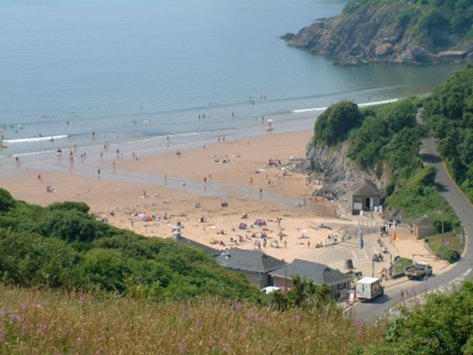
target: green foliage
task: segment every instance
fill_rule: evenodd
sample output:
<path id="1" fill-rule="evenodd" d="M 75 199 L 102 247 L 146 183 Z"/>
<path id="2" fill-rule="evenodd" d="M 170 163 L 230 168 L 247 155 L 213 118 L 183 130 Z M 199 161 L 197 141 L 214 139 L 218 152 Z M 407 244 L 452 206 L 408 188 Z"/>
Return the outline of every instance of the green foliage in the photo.
<path id="1" fill-rule="evenodd" d="M 416 125 L 417 102 L 413 99 L 407 99 L 393 104 L 375 108 L 370 108 L 362 112 L 363 120 L 361 126 L 350 133 L 350 149 L 347 155 L 362 168 L 372 168 L 380 161 L 385 161 L 393 177 L 391 186 L 395 187 L 399 178 L 409 178 L 416 168 L 422 166 L 418 153 L 422 139 L 425 134 L 424 130 Z"/>
<path id="2" fill-rule="evenodd" d="M 343 11 L 343 17 L 345 21 L 351 18 L 356 18 L 361 14 L 374 13 L 382 8 L 391 7 L 390 16 L 394 16 L 398 25 L 400 31 L 409 34 L 409 39 L 410 43 L 426 46 L 431 49 L 437 48 L 448 47 L 452 45 L 450 37 L 454 37 L 462 41 L 470 40 L 473 23 L 473 3 L 469 0 L 450 0 L 446 1 L 438 0 L 358 0 L 348 2 Z"/>
<path id="3" fill-rule="evenodd" d="M 461 257 L 460 253 L 456 250 L 454 250 L 448 247 L 442 246 L 444 247 L 439 248 L 437 255 L 442 259 L 448 261 L 450 264 L 454 263 L 460 259 Z"/>
<path id="4" fill-rule="evenodd" d="M 333 304 L 333 300 L 330 296 L 330 288 L 326 285 L 319 286 L 310 281 L 303 279 L 296 275 L 292 275 L 292 284 L 293 286 L 291 290 L 284 293 L 277 291 L 271 294 L 272 303 L 275 305 L 278 310 L 283 311 L 289 308 L 302 308 L 306 309 L 311 308 L 320 308 L 329 304 Z"/>
<path id="5" fill-rule="evenodd" d="M 67 244 L 60 240 L 43 238 L 37 235 L 28 233 L 22 233 L 0 230 L 0 277 L 6 282 L 25 286 L 42 285 L 55 288 L 60 287 L 71 287 L 80 284 L 81 280 L 78 276 L 76 265 L 80 262 L 80 256 L 68 247 Z"/>
<path id="6" fill-rule="evenodd" d="M 463 190 L 468 198 L 473 202 L 473 64 L 469 64 L 462 70 L 458 72 L 444 83 L 438 86 L 430 97 L 426 99 L 424 104 L 425 110 L 424 118 L 428 126 L 432 131 L 435 137 L 439 139 L 440 152 L 447 163 L 448 168 L 455 180 Z"/>
<path id="7" fill-rule="evenodd" d="M 138 297 L 162 299 L 172 299 L 204 294 L 220 295 L 226 297 L 246 299 L 259 299 L 261 296 L 258 289 L 249 285 L 241 275 L 226 270 L 218 265 L 214 259 L 202 251 L 179 244 L 171 240 L 145 238 L 128 231 L 118 229 L 96 220 L 87 213 L 88 205 L 73 202 L 56 204 L 44 208 L 12 200 L 8 211 L 0 216 L 0 276 L 5 282 L 25 286 L 44 286 L 70 289 L 99 290 L 121 294 L 129 293 Z"/>
<path id="8" fill-rule="evenodd" d="M 84 262 L 81 266 L 81 272 L 84 278 L 88 278 L 89 282 L 107 291 L 113 291 L 121 293 L 125 292 L 126 288 L 125 280 L 131 273 L 131 269 L 129 259 L 125 258 L 119 250 L 101 249 L 96 248 L 89 251 L 84 257 Z"/>
<path id="9" fill-rule="evenodd" d="M 358 124 L 361 118 L 360 112 L 357 105 L 353 102 L 345 100 L 331 106 L 320 115 L 316 121 L 314 131 L 314 138 L 315 142 L 320 142 L 330 146 L 336 144 L 345 139 L 349 131 Z"/>
<path id="10" fill-rule="evenodd" d="M 436 171 L 434 167 L 427 167 L 415 171 L 415 175 L 402 183 L 404 184 L 396 190 L 393 194 L 386 199 L 386 205 L 392 208 L 402 210 L 402 216 L 408 220 L 412 220 L 420 216 L 427 214 L 433 219 L 434 223 L 441 220 L 444 221 L 444 225 L 452 229 L 459 229 L 460 225 L 460 221 L 452 209 L 443 197 L 439 193 L 435 184 L 435 179 Z"/>
<path id="11" fill-rule="evenodd" d="M 15 202 L 13 198 L 9 192 L 4 189 L 0 188 L 0 213 L 5 212 L 6 212 L 11 208 L 14 206 Z"/>
<path id="12" fill-rule="evenodd" d="M 80 212 L 84 213 L 88 213 L 90 209 L 90 208 L 86 203 L 80 202 L 73 202 L 68 201 L 64 202 L 59 202 L 53 203 L 47 207 L 49 208 L 47 209 L 54 210 L 62 210 L 69 211 L 71 210 Z"/>
<path id="13" fill-rule="evenodd" d="M 390 347 L 391 353 L 408 354 L 461 354 L 471 349 L 473 329 L 473 285 L 469 282 L 465 282 L 460 288 L 451 295 L 435 294 L 428 296 L 428 301 L 424 304 L 411 309 L 405 309 L 401 317 L 391 322 L 386 338 L 386 342 Z"/>

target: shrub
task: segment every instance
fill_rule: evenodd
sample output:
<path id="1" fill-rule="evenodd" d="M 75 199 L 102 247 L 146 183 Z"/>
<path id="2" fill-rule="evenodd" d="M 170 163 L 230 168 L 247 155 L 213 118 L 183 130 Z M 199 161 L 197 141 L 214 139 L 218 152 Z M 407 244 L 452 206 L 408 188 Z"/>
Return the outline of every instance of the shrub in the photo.
<path id="1" fill-rule="evenodd" d="M 447 261 L 452 264 L 459 260 L 461 257 L 460 253 L 456 250 L 451 249 L 447 247 L 443 246 L 444 247 L 439 248 L 437 255 L 442 259 Z"/>
<path id="2" fill-rule="evenodd" d="M 9 192 L 4 189 L 0 188 L 0 213 L 2 212 L 6 212 L 15 205 L 15 201 Z"/>

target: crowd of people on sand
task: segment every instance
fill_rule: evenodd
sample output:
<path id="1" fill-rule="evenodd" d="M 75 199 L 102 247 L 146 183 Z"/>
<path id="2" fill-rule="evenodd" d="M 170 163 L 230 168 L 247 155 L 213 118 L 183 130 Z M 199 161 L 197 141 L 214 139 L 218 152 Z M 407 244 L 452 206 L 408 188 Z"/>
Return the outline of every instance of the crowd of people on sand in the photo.
<path id="1" fill-rule="evenodd" d="M 246 247 L 260 250 L 267 247 L 276 248 L 283 248 L 287 249 L 288 245 L 288 235 L 281 226 L 282 218 L 276 218 L 267 222 L 258 218 L 254 223 L 249 225 L 241 220 L 238 228 L 233 227 L 229 233 L 215 225 L 212 225 L 211 228 L 215 229 L 215 237 L 210 238 L 209 243 L 212 245 L 225 246 Z M 335 234 L 331 234 L 323 241 L 318 241 L 312 245 L 307 231 L 303 230 L 299 239 L 307 239 L 307 242 L 299 242 L 296 244 L 305 245 L 309 248 L 321 248 L 330 244 L 337 243 L 339 237 Z M 239 219 L 244 220 L 249 218 L 248 212 L 244 212 Z M 275 230 L 268 227 L 273 226 L 279 229 L 279 232 L 273 237 Z M 202 216 L 199 220 L 200 223 L 209 222 Z M 228 238 L 221 239 L 223 236 Z"/>

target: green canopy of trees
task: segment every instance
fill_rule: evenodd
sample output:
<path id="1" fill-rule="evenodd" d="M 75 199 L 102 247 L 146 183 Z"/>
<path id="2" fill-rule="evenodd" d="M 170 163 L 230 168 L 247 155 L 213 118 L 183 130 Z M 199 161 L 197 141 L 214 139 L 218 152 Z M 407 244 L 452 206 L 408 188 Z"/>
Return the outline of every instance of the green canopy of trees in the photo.
<path id="1" fill-rule="evenodd" d="M 469 63 L 465 68 L 454 75 L 444 83 L 440 85 L 433 91 L 432 95 L 425 100 L 424 107 L 424 119 L 435 137 L 439 140 L 440 153 L 446 161 L 451 174 L 471 201 L 473 201 L 473 64 Z"/>
<path id="2" fill-rule="evenodd" d="M 350 130 L 358 124 L 361 118 L 361 115 L 357 105 L 353 102 L 345 100 L 331 106 L 320 115 L 316 121 L 314 131 L 314 138 L 316 142 L 321 142 L 329 146 L 334 145 L 345 139 Z"/>

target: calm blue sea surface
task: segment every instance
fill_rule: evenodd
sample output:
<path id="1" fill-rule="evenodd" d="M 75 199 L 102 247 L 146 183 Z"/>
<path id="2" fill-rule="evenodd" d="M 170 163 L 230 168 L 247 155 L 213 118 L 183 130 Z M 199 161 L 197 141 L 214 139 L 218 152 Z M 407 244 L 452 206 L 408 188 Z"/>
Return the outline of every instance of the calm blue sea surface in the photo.
<path id="1" fill-rule="evenodd" d="M 265 134 L 262 118 L 274 120 L 275 131 L 286 131 L 311 127 L 316 113 L 297 110 L 328 106 L 344 97 L 362 103 L 427 93 L 438 83 L 446 79 L 458 66 L 413 67 L 378 65 L 353 68 L 334 67 L 329 60 L 288 47 L 279 37 L 287 32 L 295 32 L 316 18 L 333 16 L 340 13 L 346 1 L 328 0 L 135 0 L 131 1 L 105 0 L 2 0 L 0 4 L 0 123 L 7 148 L 0 151 L 0 157 L 43 151 L 54 151 L 59 147 L 100 145 L 107 141 L 113 144 L 170 137 L 174 140 L 210 140 L 222 135 L 233 136 Z"/>

